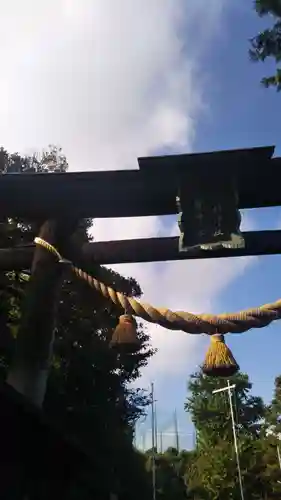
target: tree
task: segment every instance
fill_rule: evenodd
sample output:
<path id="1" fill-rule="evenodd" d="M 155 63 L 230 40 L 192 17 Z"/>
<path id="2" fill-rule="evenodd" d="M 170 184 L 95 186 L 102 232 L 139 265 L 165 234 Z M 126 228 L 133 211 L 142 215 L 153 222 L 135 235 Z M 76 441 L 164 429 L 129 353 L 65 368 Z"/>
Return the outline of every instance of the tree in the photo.
<path id="1" fill-rule="evenodd" d="M 228 384 L 226 379 L 209 378 L 200 372 L 193 374 L 188 385 L 190 393 L 185 404 L 185 409 L 190 412 L 192 420 L 195 426 L 197 435 L 197 443 L 194 458 L 186 472 L 186 481 L 191 491 L 194 495 L 207 500 L 236 499 L 240 499 L 239 484 L 237 478 L 236 458 L 233 445 L 233 439 L 232 426 L 229 408 L 228 395 L 224 393 L 212 394 L 213 390 Z M 265 413 L 265 407 L 261 399 L 250 394 L 251 385 L 247 375 L 239 373 L 231 378 L 231 382 L 237 384 L 233 400 L 236 417 L 236 429 L 238 436 L 240 458 L 245 494 L 245 498 L 260 498 L 260 491 L 266 490 L 268 493 L 268 483 L 262 479 L 265 471 L 265 464 L 263 460 L 260 442 L 262 423 Z"/>
<path id="2" fill-rule="evenodd" d="M 192 453 L 185 451 L 179 452 L 174 448 L 169 448 L 163 453 L 158 453 L 154 450 L 155 455 L 156 489 L 157 499 L 168 500 L 172 500 L 176 498 L 178 500 L 186 500 L 188 498 L 188 493 L 184 475 L 188 463 L 189 463 Z M 152 480 L 152 468 L 153 464 L 152 453 L 152 449 L 146 451 L 145 455 L 146 459 L 146 465 L 149 476 Z"/>
<path id="3" fill-rule="evenodd" d="M 281 435 L 281 376 L 277 376 L 275 379 L 274 395 L 272 400 L 267 409 L 265 421 L 265 435 L 263 440 L 264 456 L 264 460 L 267 466 L 266 474 L 274 486 L 274 491 L 279 499 L 281 495 L 281 475 L 278 451 L 281 453 L 280 437 Z"/>
<path id="4" fill-rule="evenodd" d="M 121 312 L 118 308 L 70 273 L 63 282 L 59 306 L 53 359 L 44 406 L 45 413 L 69 435 L 75 437 L 94 459 L 102 463 L 105 471 L 104 478 L 92 475 L 89 481 L 102 481 L 105 488 L 125 493 L 126 489 L 136 489 L 130 478 L 138 479 L 137 494 L 145 496 L 147 485 L 143 479 L 144 470 L 136 472 L 136 467 L 142 467 L 142 463 L 136 455 L 131 444 L 135 420 L 144 412 L 149 399 L 145 393 L 139 389 L 134 390 L 128 387 L 129 382 L 137 379 L 141 369 L 153 353 L 149 345 L 149 338 L 140 326 L 138 330 L 140 348 L 134 353 L 119 353 L 109 347 L 109 341 Z M 0 286 L 1 302 L 0 317 L 1 329 L 0 346 L 1 374 L 4 379 L 13 355 L 15 340 L 20 319 L 22 298 L 28 281 L 28 273 L 1 273 L 0 274 Z M 24 158 L 17 154 L 10 155 L 4 149 L 0 149 L 0 172 L 5 175 L 28 172 L 53 174 L 66 171 L 68 164 L 60 149 L 51 147 L 41 155 Z M 31 243 L 38 232 L 38 224 L 19 219 L 0 219 L 0 243 L 2 248 Z M 84 270 L 126 294 L 137 296 L 141 294 L 140 287 L 133 278 L 126 279 L 110 269 L 95 265 Z M 89 231 L 92 221 L 83 219 L 77 232 L 78 244 L 90 240 Z M 78 498 L 82 498 L 81 492 L 77 491 Z"/>
<path id="5" fill-rule="evenodd" d="M 221 439 L 228 441 L 233 441 L 231 419 L 229 409 L 229 405 L 228 396 L 226 392 L 213 395 L 211 391 L 227 385 L 227 380 L 223 378 L 216 378 L 208 377 L 200 372 L 198 372 L 191 376 L 188 386 L 190 395 L 188 397 L 185 404 L 185 410 L 189 412 L 196 429 L 197 437 L 197 446 L 214 446 Z M 238 373 L 231 378 L 231 382 L 236 384 L 234 403 L 234 407 L 237 419 L 237 428 L 239 432 L 250 437 L 258 437 L 261 426 L 260 422 L 265 413 L 265 407 L 261 398 L 257 397 L 251 396 L 250 391 L 252 387 L 247 375 L 242 373 Z"/>
<path id="6" fill-rule="evenodd" d="M 275 378 L 274 394 L 270 405 L 269 405 L 266 417 L 266 422 L 268 426 L 269 432 L 277 438 L 281 435 L 281 375 Z"/>
<path id="7" fill-rule="evenodd" d="M 227 380 L 222 378 L 210 378 L 198 371 L 189 380 L 189 392 L 185 406 L 186 411 L 190 412 L 192 420 L 196 428 L 197 442 L 194 450 L 178 452 L 175 448 L 169 448 L 163 453 L 158 453 L 155 449 L 156 479 L 156 488 L 157 498 L 187 500 L 241 500 L 235 450 L 233 444 L 233 435 L 228 396 L 224 392 L 213 394 L 212 390 L 227 386 Z M 246 374 L 238 373 L 230 379 L 236 385 L 235 396 L 233 400 L 244 496 L 244 498 L 271 500 L 281 498 L 281 476 L 277 452 L 277 434 L 279 434 L 281 387 L 281 377 L 276 377 L 274 398 L 268 407 L 264 405 L 262 399 L 251 394 L 252 386 Z M 146 465 L 151 481 L 152 477 L 152 449 L 145 452 Z"/>
<path id="8" fill-rule="evenodd" d="M 269 58 L 273 58 L 277 65 L 281 60 L 281 4 L 280 0 L 255 0 L 255 7 L 256 11 L 260 17 L 269 16 L 273 17 L 273 26 L 270 28 L 263 31 L 250 40 L 251 46 L 249 51 L 250 57 L 255 62 L 259 61 L 263 62 Z M 281 68 L 277 66 L 276 73 L 273 75 L 262 79 L 262 84 L 266 87 L 274 86 L 279 92 L 281 89 Z"/>

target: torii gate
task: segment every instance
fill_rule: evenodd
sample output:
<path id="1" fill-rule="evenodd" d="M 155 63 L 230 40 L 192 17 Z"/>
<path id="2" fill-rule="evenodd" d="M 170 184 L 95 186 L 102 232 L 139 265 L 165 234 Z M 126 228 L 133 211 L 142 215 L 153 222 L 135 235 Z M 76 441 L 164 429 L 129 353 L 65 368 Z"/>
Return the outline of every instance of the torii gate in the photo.
<path id="1" fill-rule="evenodd" d="M 281 205 L 281 192 L 279 187 L 281 178 L 281 158 L 273 158 L 274 147 L 257 148 L 206 153 L 139 158 L 139 170 L 85 172 L 42 174 L 3 174 L 0 178 L 0 211 L 3 216 L 19 216 L 28 220 L 47 221 L 42 224 L 38 238 L 28 246 L 0 250 L 0 270 L 19 270 L 31 268 L 31 277 L 24 307 L 22 323 L 18 337 L 15 358 L 6 381 L 36 405 L 41 406 L 44 397 L 53 337 L 53 322 L 59 282 L 64 265 L 69 265 L 75 273 L 110 300 L 122 307 L 125 312 L 112 339 L 113 343 L 136 343 L 134 315 L 170 329 L 195 334 L 205 333 L 211 336 L 212 342 L 203 367 L 205 373 L 215 375 L 229 375 L 237 371 L 238 365 L 224 342 L 224 334 L 228 332 L 242 332 L 254 327 L 265 326 L 281 316 L 281 301 L 235 314 L 214 316 L 210 314 L 195 315 L 187 312 L 156 308 L 125 296 L 98 280 L 98 276 L 90 276 L 86 273 L 87 265 L 138 262 L 227 257 L 281 253 L 281 231 L 260 231 L 241 233 L 239 209 L 243 209 Z M 180 238 L 156 238 L 92 243 L 88 243 L 79 248 L 75 242 L 75 229 L 80 218 L 130 217 L 173 214 L 179 213 Z"/>
<path id="2" fill-rule="evenodd" d="M 43 472 L 43 482 L 48 490 L 46 498 L 53 497 L 53 493 L 65 495 L 66 486 L 71 488 L 71 478 L 88 464 L 83 453 L 70 446 L 41 421 L 41 411 L 34 417 L 34 407 L 41 408 L 44 397 L 53 343 L 55 310 L 64 266 L 69 266 L 80 278 L 84 279 L 107 298 L 123 308 L 124 312 L 112 338 L 112 344 L 134 347 L 137 342 L 134 315 L 167 328 L 195 334 L 205 333 L 211 336 L 212 341 L 203 366 L 205 373 L 213 375 L 231 375 L 239 367 L 224 342 L 224 334 L 228 332 L 242 332 L 254 327 L 264 326 L 281 317 L 281 300 L 268 305 L 235 314 L 214 316 L 209 314 L 196 315 L 186 312 L 158 309 L 125 296 L 110 287 L 110 281 L 100 283 L 100 264 L 228 257 L 281 253 L 281 231 L 260 231 L 241 233 L 239 209 L 265 207 L 281 205 L 281 158 L 273 158 L 274 147 L 259 148 L 196 154 L 177 155 L 139 159 L 139 170 L 97 172 L 38 174 L 0 174 L 0 212 L 3 217 L 18 217 L 36 222 L 41 227 L 37 238 L 27 246 L 0 250 L 0 271 L 31 269 L 14 359 L 9 371 L 4 392 L 0 391 L 2 442 L 2 451 L 5 457 L 1 470 L 0 495 L 11 494 L 11 487 L 28 491 L 29 481 Z M 130 217 L 173 214 L 179 213 L 179 238 L 157 238 L 91 243 L 78 247 L 75 232 L 80 218 Z M 23 404 L 13 406 L 10 402 L 18 392 L 23 396 Z M 28 447 L 33 458 L 31 464 L 21 450 Z M 86 273 L 88 266 L 95 269 L 95 277 Z M 32 409 L 26 413 L 24 407 L 29 399 Z M 33 467 L 33 476 L 25 478 L 29 469 Z M 19 477 L 15 478 L 15 452 L 17 456 L 16 470 Z M 62 468 L 68 479 L 62 482 Z"/>

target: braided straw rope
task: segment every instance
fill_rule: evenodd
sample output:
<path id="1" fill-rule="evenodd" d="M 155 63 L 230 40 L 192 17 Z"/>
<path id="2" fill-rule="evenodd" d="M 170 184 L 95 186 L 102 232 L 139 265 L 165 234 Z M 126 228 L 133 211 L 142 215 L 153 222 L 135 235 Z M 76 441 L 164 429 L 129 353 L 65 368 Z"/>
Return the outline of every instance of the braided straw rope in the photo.
<path id="1" fill-rule="evenodd" d="M 205 333 L 211 335 L 221 333 L 241 333 L 253 328 L 259 328 L 267 326 L 273 321 L 281 318 L 281 300 L 255 308 L 242 311 L 235 313 L 226 313 L 218 315 L 206 314 L 195 315 L 189 312 L 179 311 L 174 312 L 165 308 L 156 308 L 150 305 L 134 299 L 112 289 L 69 262 L 74 273 L 80 278 L 86 281 L 89 285 L 115 304 L 122 307 L 126 312 L 126 314 L 131 314 L 141 318 L 151 323 L 155 323 L 171 330 L 181 330 L 187 333 L 194 334 L 200 334 Z M 35 244 L 44 248 L 57 257 L 60 262 L 67 262 L 54 247 L 44 240 L 40 238 L 35 238 Z"/>

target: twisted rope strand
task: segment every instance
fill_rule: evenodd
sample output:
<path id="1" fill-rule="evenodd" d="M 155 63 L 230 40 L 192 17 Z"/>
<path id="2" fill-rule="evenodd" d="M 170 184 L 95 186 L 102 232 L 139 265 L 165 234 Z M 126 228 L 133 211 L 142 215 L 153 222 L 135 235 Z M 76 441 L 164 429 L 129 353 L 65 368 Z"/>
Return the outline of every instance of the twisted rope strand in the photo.
<path id="1" fill-rule="evenodd" d="M 132 297 L 128 297 L 106 285 L 70 263 L 72 269 L 76 276 L 85 281 L 93 288 L 103 295 L 107 299 L 112 301 L 115 305 L 120 306 L 125 310 L 127 314 L 131 314 L 141 318 L 151 323 L 157 324 L 171 330 L 181 330 L 187 333 L 194 334 L 200 334 L 205 333 L 211 335 L 217 333 L 225 334 L 228 333 L 242 333 L 252 328 L 261 328 L 270 324 L 271 322 L 281 318 L 281 299 L 273 303 L 263 305 L 259 307 L 245 310 L 235 313 L 226 313 L 217 315 L 207 314 L 201 314 L 195 315 L 191 313 L 183 311 L 172 311 L 166 308 L 156 308 L 149 304 L 137 300 Z M 35 238 L 35 244 L 41 246 L 52 253 L 58 260 L 63 261 L 64 259 L 54 247 L 40 238 Z"/>

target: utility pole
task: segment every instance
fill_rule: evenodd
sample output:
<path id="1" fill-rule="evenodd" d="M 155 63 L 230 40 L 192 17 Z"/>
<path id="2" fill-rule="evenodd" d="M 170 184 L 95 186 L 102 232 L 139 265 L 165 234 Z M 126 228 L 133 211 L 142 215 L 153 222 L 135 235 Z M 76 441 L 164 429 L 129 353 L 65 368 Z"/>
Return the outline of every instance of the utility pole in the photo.
<path id="1" fill-rule="evenodd" d="M 152 480 L 153 496 L 153 500 L 156 500 L 156 474 L 155 453 L 155 424 L 154 403 L 154 385 L 155 384 L 151 383 L 151 400 L 152 398 L 151 405 L 151 412 L 152 442 Z"/>
<path id="2" fill-rule="evenodd" d="M 146 435 L 144 431 L 142 434 L 142 446 L 143 452 L 145 452 L 146 444 Z"/>
<path id="3" fill-rule="evenodd" d="M 162 455 L 163 451 L 163 433 L 161 430 L 160 435 L 160 452 Z"/>
<path id="4" fill-rule="evenodd" d="M 233 408 L 232 395 L 232 389 L 235 389 L 236 385 L 237 384 L 230 385 L 230 383 L 228 379 L 227 381 L 227 386 L 216 390 L 213 390 L 212 393 L 213 394 L 225 391 L 229 392 L 228 393 L 229 401 L 232 426 L 234 442 L 234 446 L 236 455 L 237 468 L 239 483 L 240 490 L 241 500 L 244 500 L 244 496 L 242 478 L 240 464 L 238 447 L 237 440 L 235 424 Z"/>
<path id="5" fill-rule="evenodd" d="M 158 434 L 157 417 L 157 408 L 156 404 L 157 400 L 154 399 L 154 423 L 155 441 L 155 447 L 157 453 L 158 451 Z"/>
<path id="6" fill-rule="evenodd" d="M 281 457 L 279 445 L 277 445 L 277 452 L 279 464 L 280 469 L 281 471 Z"/>
<path id="7" fill-rule="evenodd" d="M 197 447 L 197 430 L 195 429 L 193 433 L 193 446 L 195 450 Z"/>
<path id="8" fill-rule="evenodd" d="M 175 437 L 175 442 L 177 451 L 179 454 L 179 435 L 178 428 L 177 413 L 175 408 L 174 415 L 174 421 Z"/>

